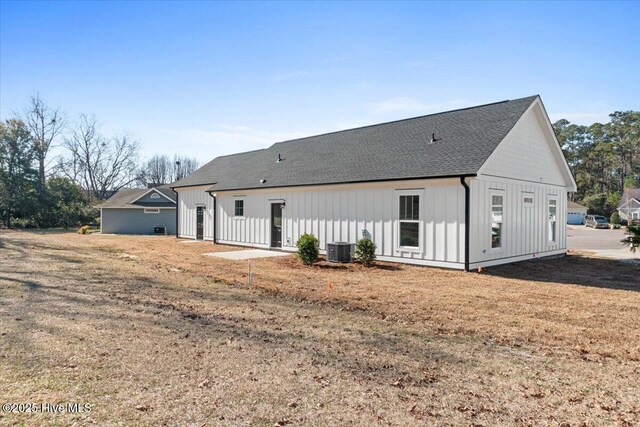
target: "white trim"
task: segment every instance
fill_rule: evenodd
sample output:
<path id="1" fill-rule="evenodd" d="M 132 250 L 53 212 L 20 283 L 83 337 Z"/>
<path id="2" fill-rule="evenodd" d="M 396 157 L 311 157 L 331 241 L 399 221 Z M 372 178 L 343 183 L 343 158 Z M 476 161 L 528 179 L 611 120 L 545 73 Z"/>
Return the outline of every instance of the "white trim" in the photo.
<path id="1" fill-rule="evenodd" d="M 245 211 L 245 201 L 244 197 L 247 197 L 245 196 L 233 196 L 234 198 L 234 204 L 233 208 L 234 210 L 234 214 L 233 218 L 236 219 L 244 219 L 245 217 L 244 213 Z M 242 202 L 242 215 L 237 215 L 236 213 L 237 207 L 237 203 L 238 201 Z"/>
<path id="2" fill-rule="evenodd" d="M 640 201 L 634 198 L 630 198 L 626 200 L 625 203 L 624 203 L 618 207 L 618 209 L 622 209 L 624 207 L 628 204 L 632 202 L 634 202 L 640 205 Z M 632 209 L 638 209 L 636 208 L 629 208 Z"/>
<path id="3" fill-rule="evenodd" d="M 424 214 L 424 189 L 418 188 L 420 189 L 395 189 L 396 195 L 395 211 L 396 213 L 395 217 L 397 221 L 396 227 L 395 252 L 400 253 L 413 253 L 420 254 L 423 252 L 424 244 L 424 240 L 423 236 L 424 228 L 422 219 Z M 419 199 L 418 207 L 419 211 L 418 220 L 400 220 L 400 196 L 417 196 Z M 400 243 L 400 230 L 402 222 L 418 224 L 418 246 L 402 246 Z"/>
<path id="4" fill-rule="evenodd" d="M 160 207 L 146 206 L 147 207 L 136 205 L 138 206 L 123 206 L 111 207 L 105 206 L 107 207 L 102 207 L 99 209 L 111 209 L 132 210 L 140 210 L 146 208 L 158 209 L 165 210 L 175 210 L 177 206 L 166 207 L 168 206 L 158 206 Z"/>
<path id="5" fill-rule="evenodd" d="M 545 222 L 547 226 L 546 229 L 546 239 L 547 244 L 558 244 L 558 226 L 559 228 L 558 219 L 558 197 L 554 195 L 547 195 L 546 199 L 546 203 Z M 549 212 L 551 205 L 551 201 L 555 201 L 555 211 L 554 239 L 551 239 L 550 233 L 551 229 L 551 221 L 549 217 Z"/>
<path id="6" fill-rule="evenodd" d="M 485 168 L 491 161 L 498 151 L 499 146 L 514 130 L 523 118 L 535 108 L 537 107 L 544 121 L 544 126 L 541 126 L 547 137 L 547 143 L 551 150 L 553 156 L 556 161 L 556 165 L 561 169 L 565 183 L 565 187 L 568 192 L 573 192 L 577 191 L 577 185 L 562 151 L 545 108 L 539 96 L 538 96 L 521 116 L 490 155 L 479 169 L 477 175 L 488 175 L 484 173 Z M 547 185 L 547 183 L 542 182 L 538 183 Z"/>
<path id="7" fill-rule="evenodd" d="M 573 192 L 577 191 L 577 185 L 570 168 L 567 162 L 554 130 L 552 123 L 539 96 L 534 103 L 535 105 L 539 105 L 546 125 L 546 130 L 551 137 L 553 142 L 550 146 L 556 160 L 560 160 L 564 168 L 565 182 L 567 177 L 569 177 L 570 181 L 566 188 L 567 192 Z"/>
<path id="8" fill-rule="evenodd" d="M 552 257 L 560 255 L 566 255 L 566 248 L 555 250 L 540 253 L 532 254 L 528 254 L 491 260 L 470 263 L 470 269 L 475 269 L 478 267 L 486 267 L 517 262 L 537 259 L 542 260 L 548 257 Z"/>
<path id="9" fill-rule="evenodd" d="M 389 256 L 377 256 L 376 260 L 388 262 L 435 267 L 464 270 L 464 263 L 429 260 L 420 259 L 404 258 Z M 218 240 L 216 244 L 222 244 L 231 246 L 235 246 L 257 248 L 285 252 L 296 253 L 297 248 L 288 246 L 284 246 L 280 248 L 274 248 L 264 244 L 254 244 L 239 242 L 222 240 Z M 319 254 L 326 255 L 326 250 L 319 250 Z"/>
<path id="10" fill-rule="evenodd" d="M 499 254 L 504 251 L 504 241 L 506 217 L 506 191 L 502 189 L 497 189 L 492 188 L 488 192 L 489 199 L 488 203 L 489 211 L 488 219 L 489 221 L 487 229 L 489 236 L 489 246 L 486 250 L 486 253 Z M 502 214 L 500 224 L 501 224 L 500 231 L 500 246 L 494 248 L 492 236 L 493 228 L 493 196 L 498 196 L 502 197 Z"/>
<path id="11" fill-rule="evenodd" d="M 134 203 L 144 197 L 148 194 L 152 192 L 156 192 L 155 193 L 160 195 L 165 198 L 171 202 L 175 204 L 176 202 L 156 189 L 157 188 L 151 188 L 135 199 L 128 203 Z"/>

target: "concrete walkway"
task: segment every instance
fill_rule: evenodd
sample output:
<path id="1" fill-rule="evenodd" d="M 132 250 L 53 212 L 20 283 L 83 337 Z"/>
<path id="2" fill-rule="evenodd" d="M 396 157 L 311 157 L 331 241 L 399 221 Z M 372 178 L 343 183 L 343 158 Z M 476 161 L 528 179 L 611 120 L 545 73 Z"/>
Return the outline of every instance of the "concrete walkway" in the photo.
<path id="1" fill-rule="evenodd" d="M 232 260 L 245 260 L 258 258 L 262 258 L 284 256 L 288 256 L 292 253 L 284 252 L 267 250 L 259 249 L 250 249 L 248 250 L 244 250 L 224 252 L 216 252 L 206 253 L 202 255 L 217 257 Z"/>
<path id="2" fill-rule="evenodd" d="M 568 249 L 573 250 L 584 250 L 593 253 L 595 257 L 614 259 L 636 264 L 640 264 L 640 251 L 634 253 L 630 251 L 628 246 L 624 245 L 621 241 L 626 231 L 625 226 L 618 230 L 604 229 L 593 229 L 582 226 L 570 226 L 567 227 L 567 237 Z"/>

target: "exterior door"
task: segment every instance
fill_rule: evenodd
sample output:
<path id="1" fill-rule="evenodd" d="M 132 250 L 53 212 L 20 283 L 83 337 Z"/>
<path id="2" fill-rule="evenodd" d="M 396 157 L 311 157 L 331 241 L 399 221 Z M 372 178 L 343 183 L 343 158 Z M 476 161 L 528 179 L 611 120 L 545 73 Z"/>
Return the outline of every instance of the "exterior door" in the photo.
<path id="1" fill-rule="evenodd" d="M 278 248 L 282 248 L 282 205 L 279 203 L 275 203 L 271 205 L 271 247 Z"/>
<path id="2" fill-rule="evenodd" d="M 196 239 L 199 240 L 203 240 L 203 233 L 204 223 L 203 219 L 204 215 L 204 209 L 202 206 L 198 206 L 197 208 L 196 217 L 197 215 L 196 222 Z"/>

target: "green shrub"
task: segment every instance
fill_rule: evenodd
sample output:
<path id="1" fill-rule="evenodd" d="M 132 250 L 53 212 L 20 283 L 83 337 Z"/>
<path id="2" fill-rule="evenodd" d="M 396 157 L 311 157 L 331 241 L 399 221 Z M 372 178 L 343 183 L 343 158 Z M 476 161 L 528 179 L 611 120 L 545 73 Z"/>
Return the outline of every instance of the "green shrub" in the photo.
<path id="1" fill-rule="evenodd" d="M 635 253 L 640 246 L 640 226 L 628 226 L 627 229 L 630 238 L 623 240 L 623 244 L 624 243 L 629 246 L 631 251 Z"/>
<path id="2" fill-rule="evenodd" d="M 11 226 L 15 228 L 37 228 L 37 225 L 32 219 L 28 218 L 12 218 L 11 222 Z"/>
<path id="3" fill-rule="evenodd" d="M 615 225 L 620 223 L 620 217 L 618 212 L 616 211 L 615 211 L 611 214 L 610 219 L 610 223 Z"/>
<path id="4" fill-rule="evenodd" d="M 376 259 L 375 250 L 376 250 L 376 246 L 370 238 L 366 237 L 361 239 L 357 242 L 354 255 L 355 259 L 359 261 L 366 267 L 370 267 Z"/>
<path id="5" fill-rule="evenodd" d="M 78 231 L 79 234 L 87 234 L 90 227 L 88 226 L 90 225 L 85 225 L 81 227 L 80 228 Z"/>
<path id="6" fill-rule="evenodd" d="M 310 265 L 317 261 L 319 254 L 318 241 L 316 237 L 312 234 L 303 234 L 297 242 L 298 249 L 297 254 L 298 258 L 306 265 Z"/>

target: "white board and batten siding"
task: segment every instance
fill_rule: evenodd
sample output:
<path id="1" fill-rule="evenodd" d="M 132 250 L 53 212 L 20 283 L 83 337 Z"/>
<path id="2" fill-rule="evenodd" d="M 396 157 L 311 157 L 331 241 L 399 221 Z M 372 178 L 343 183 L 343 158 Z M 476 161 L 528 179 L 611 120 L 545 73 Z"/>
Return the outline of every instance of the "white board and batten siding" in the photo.
<path id="1" fill-rule="evenodd" d="M 525 183 L 519 181 L 501 178 L 478 177 L 470 182 L 471 191 L 470 264 L 471 270 L 481 266 L 488 266 L 528 259 L 564 254 L 566 250 L 566 228 L 565 223 L 567 194 L 564 187 Z M 491 240 L 492 230 L 492 195 L 502 195 L 503 205 L 502 240 L 500 248 L 492 248 Z M 555 240 L 551 240 L 549 212 L 549 200 L 556 200 Z M 534 203 L 525 203 L 524 198 L 532 198 Z"/>
<path id="2" fill-rule="evenodd" d="M 376 255 L 382 260 L 456 268 L 464 268 L 464 189 L 458 179 L 434 179 L 428 180 L 393 181 L 378 183 L 367 183 L 217 192 L 217 243 L 267 248 L 271 246 L 271 203 L 285 202 L 282 214 L 282 250 L 295 250 L 298 238 L 305 233 L 312 233 L 318 238 L 321 251 L 325 252 L 327 243 L 343 241 L 354 243 L 365 235 L 369 236 L 377 246 Z M 399 243 L 399 200 L 401 195 L 418 195 L 420 216 L 419 235 L 419 248 L 402 248 Z M 235 217 L 235 200 L 244 200 L 244 216 Z"/>
<path id="3" fill-rule="evenodd" d="M 553 146 L 556 142 L 541 106 L 536 101 L 520 119 L 480 170 L 477 177 L 471 181 L 470 267 L 487 266 L 539 257 L 564 254 L 566 250 L 566 229 L 565 224 L 567 200 L 567 183 L 572 181 L 559 148 Z M 503 195 L 503 206 L 502 243 L 500 248 L 491 248 L 492 195 Z M 555 227 L 556 238 L 551 240 L 550 231 L 552 221 L 549 217 L 549 206 L 552 199 L 556 204 Z M 524 198 L 533 199 L 533 203 L 525 203 Z"/>
<path id="4" fill-rule="evenodd" d="M 203 206 L 203 240 L 213 240 L 213 199 L 205 190 L 210 186 L 206 185 L 205 186 L 178 188 L 173 189 L 178 195 L 178 237 L 196 239 L 197 217 L 197 206 Z"/>

